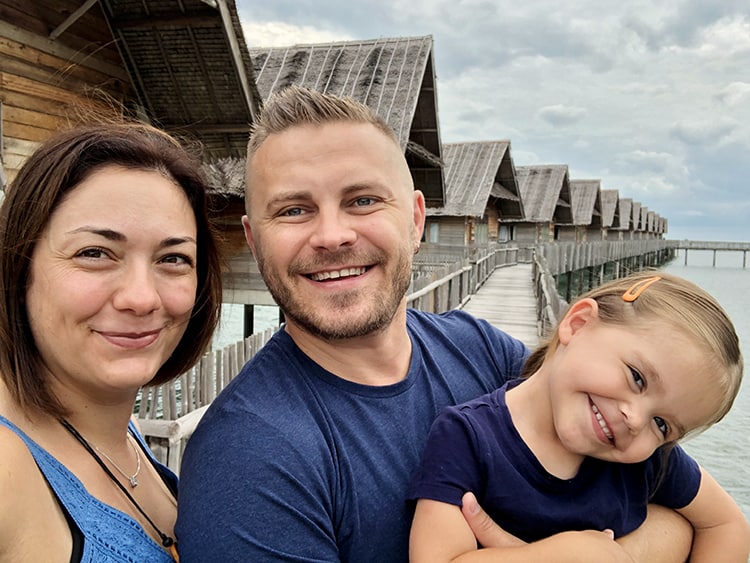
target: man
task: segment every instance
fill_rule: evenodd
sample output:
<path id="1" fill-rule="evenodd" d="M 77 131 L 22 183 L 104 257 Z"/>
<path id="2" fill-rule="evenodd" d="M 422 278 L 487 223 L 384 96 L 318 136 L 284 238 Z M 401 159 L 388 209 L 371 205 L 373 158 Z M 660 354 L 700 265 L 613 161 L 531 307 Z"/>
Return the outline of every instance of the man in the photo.
<path id="1" fill-rule="evenodd" d="M 183 462 L 177 530 L 182 561 L 407 561 L 411 507 L 404 502 L 407 486 L 420 458 L 430 424 L 442 407 L 476 397 L 517 376 L 528 351 L 521 343 L 460 311 L 437 316 L 406 309 L 405 294 L 409 285 L 413 254 L 418 250 L 425 217 L 424 196 L 415 190 L 403 153 L 391 129 L 364 106 L 354 101 L 292 87 L 269 99 L 253 129 L 247 157 L 245 234 L 270 292 L 285 314 L 286 324 L 213 403 L 190 441 Z M 487 524 L 483 512 L 465 510 L 483 544 L 502 545 L 502 531 Z M 619 546 L 597 531 L 589 542 Z"/>

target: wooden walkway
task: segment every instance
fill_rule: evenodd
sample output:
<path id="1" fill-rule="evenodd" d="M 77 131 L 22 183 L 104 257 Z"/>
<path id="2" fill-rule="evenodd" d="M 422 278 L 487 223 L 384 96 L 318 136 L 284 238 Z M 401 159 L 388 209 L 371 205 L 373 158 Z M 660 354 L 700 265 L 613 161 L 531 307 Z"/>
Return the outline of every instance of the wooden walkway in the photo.
<path id="1" fill-rule="evenodd" d="M 531 264 L 517 264 L 496 269 L 478 291 L 462 308 L 477 317 L 486 319 L 493 325 L 525 343 L 530 348 L 534 348 L 538 345 L 536 303 L 533 286 Z"/>

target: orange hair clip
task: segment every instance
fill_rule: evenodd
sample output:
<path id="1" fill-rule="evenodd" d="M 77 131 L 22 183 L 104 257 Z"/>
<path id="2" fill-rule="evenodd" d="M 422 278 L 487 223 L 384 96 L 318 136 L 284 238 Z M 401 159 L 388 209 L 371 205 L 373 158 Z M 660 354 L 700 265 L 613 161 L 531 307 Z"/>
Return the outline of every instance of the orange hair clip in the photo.
<path id="1" fill-rule="evenodd" d="M 661 276 L 654 276 L 637 282 L 622 294 L 622 299 L 627 302 L 634 302 L 647 288 L 658 280 L 662 279 Z"/>

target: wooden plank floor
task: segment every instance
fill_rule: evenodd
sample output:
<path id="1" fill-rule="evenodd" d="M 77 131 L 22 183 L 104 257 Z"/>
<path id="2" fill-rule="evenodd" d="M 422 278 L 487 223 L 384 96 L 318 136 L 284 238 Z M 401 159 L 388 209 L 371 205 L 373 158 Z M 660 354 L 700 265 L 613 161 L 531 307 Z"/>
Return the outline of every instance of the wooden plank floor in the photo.
<path id="1" fill-rule="evenodd" d="M 532 269 L 531 264 L 519 264 L 496 269 L 475 295 L 473 295 L 463 308 L 474 316 L 488 320 L 491 324 L 523 342 L 530 348 L 534 349 L 538 345 L 536 307 L 532 279 Z"/>

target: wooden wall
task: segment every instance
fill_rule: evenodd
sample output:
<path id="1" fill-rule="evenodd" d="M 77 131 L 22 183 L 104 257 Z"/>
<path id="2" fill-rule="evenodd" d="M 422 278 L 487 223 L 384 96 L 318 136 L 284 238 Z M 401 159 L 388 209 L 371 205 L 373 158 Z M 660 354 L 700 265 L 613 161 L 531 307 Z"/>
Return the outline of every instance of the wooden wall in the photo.
<path id="1" fill-rule="evenodd" d="M 74 22 L 70 19 L 84 2 L 80 0 L 37 0 L 22 2 L 15 0 L 0 0 L 0 109 L 1 137 L 0 152 L 5 179 L 10 183 L 23 162 L 41 142 L 57 131 L 73 124 L 92 111 L 105 114 L 121 113 L 120 105 L 133 96 L 132 88 L 106 21 L 97 1 Z"/>

